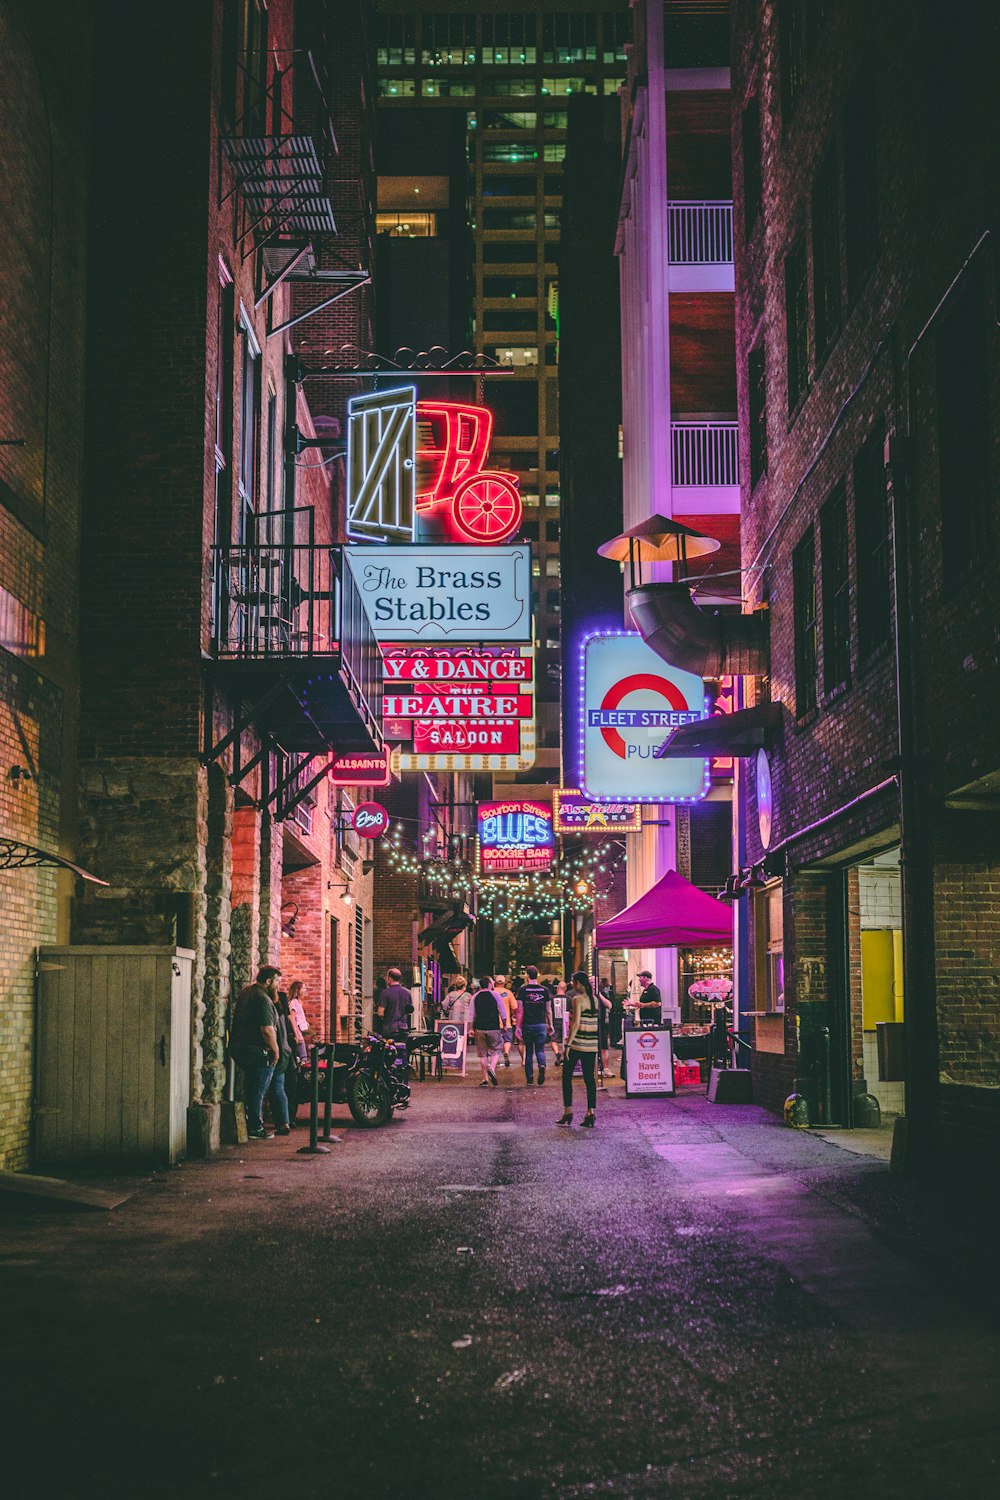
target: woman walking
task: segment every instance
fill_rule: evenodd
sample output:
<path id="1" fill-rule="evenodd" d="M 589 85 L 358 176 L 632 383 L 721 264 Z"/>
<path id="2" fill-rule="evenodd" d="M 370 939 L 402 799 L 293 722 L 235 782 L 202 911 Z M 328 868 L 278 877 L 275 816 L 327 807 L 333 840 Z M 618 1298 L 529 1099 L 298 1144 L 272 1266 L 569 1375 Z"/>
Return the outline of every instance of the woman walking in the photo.
<path id="1" fill-rule="evenodd" d="M 572 1122 L 572 1097 L 573 1077 L 576 1061 L 580 1062 L 586 1089 L 587 1111 L 581 1124 L 585 1128 L 591 1128 L 595 1125 L 596 1091 L 595 1069 L 597 1060 L 599 1037 L 599 1020 L 598 1007 L 589 978 L 582 970 L 572 974 L 572 1015 L 562 1069 L 562 1084 L 564 1112 L 557 1124 L 569 1126 Z"/>
<path id="2" fill-rule="evenodd" d="M 483 1075 L 480 1087 L 498 1086 L 496 1068 L 503 1049 L 503 1029 L 508 1024 L 506 1009 L 503 1002 L 492 987 L 492 978 L 483 975 L 473 997 L 473 1023 L 476 1049 Z"/>

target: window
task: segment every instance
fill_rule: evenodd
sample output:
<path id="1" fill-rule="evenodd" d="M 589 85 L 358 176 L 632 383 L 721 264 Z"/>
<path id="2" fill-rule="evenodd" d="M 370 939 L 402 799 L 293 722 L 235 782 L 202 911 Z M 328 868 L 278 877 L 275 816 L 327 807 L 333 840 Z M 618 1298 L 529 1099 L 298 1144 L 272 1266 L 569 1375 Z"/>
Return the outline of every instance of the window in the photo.
<path id="1" fill-rule="evenodd" d="M 548 15 L 542 17 L 542 35 L 543 61 L 565 63 L 597 61 L 597 14 L 578 14 Z"/>
<path id="2" fill-rule="evenodd" d="M 942 556 L 946 576 L 955 577 L 992 552 L 994 541 L 991 514 L 991 434 L 988 389 L 989 371 L 984 273 L 978 268 L 960 282 L 945 313 L 935 339 Z"/>
<path id="3" fill-rule="evenodd" d="M 481 244 L 481 258 L 483 263 L 493 265 L 506 263 L 514 264 L 535 263 L 537 251 L 534 244 L 512 243 L 494 243 Z"/>
<path id="4" fill-rule="evenodd" d="M 548 130 L 561 129 L 566 129 L 568 124 L 568 115 L 567 111 L 545 111 L 542 116 L 542 122 L 543 128 Z"/>
<path id="5" fill-rule="evenodd" d="M 424 14 L 422 18 L 421 39 L 422 43 L 421 58 L 424 65 L 431 66 L 472 64 L 476 61 L 475 38 L 475 13 L 459 13 Z"/>
<path id="6" fill-rule="evenodd" d="M 274 390 L 269 390 L 267 404 L 266 441 L 267 445 L 265 454 L 266 476 L 266 497 L 265 504 L 267 512 L 272 512 L 277 508 L 278 498 L 278 476 L 277 467 L 279 459 L 278 429 L 277 422 L 277 398 Z"/>
<path id="7" fill-rule="evenodd" d="M 538 346 L 495 346 L 491 349 L 487 348 L 484 352 L 493 356 L 501 366 L 512 368 L 536 367 L 538 363 Z"/>
<path id="8" fill-rule="evenodd" d="M 515 111 L 492 109 L 487 109 L 482 112 L 482 125 L 483 129 L 516 130 L 535 130 L 537 123 L 537 114 L 533 111 Z"/>
<path id="9" fill-rule="evenodd" d="M 809 386 L 809 338 L 807 272 L 804 240 L 788 253 L 785 262 L 785 289 L 788 391 L 788 412 L 793 413 Z"/>
<path id="10" fill-rule="evenodd" d="M 806 77 L 806 33 L 804 11 L 805 0 L 782 0 L 779 12 L 781 91 L 783 129 L 787 129 L 797 103 L 804 89 Z"/>
<path id="11" fill-rule="evenodd" d="M 560 539 L 560 522 L 557 520 L 547 520 L 545 527 L 545 534 L 547 542 L 554 542 L 558 543 Z"/>
<path id="12" fill-rule="evenodd" d="M 529 97 L 535 95 L 538 91 L 538 86 L 533 78 L 525 76 L 487 79 L 484 84 L 483 91 L 485 95 L 493 97 Z"/>
<path id="13" fill-rule="evenodd" d="M 545 496 L 545 507 L 554 509 L 559 508 L 561 501 L 561 496 L 558 490 L 547 489 Z"/>
<path id="14" fill-rule="evenodd" d="M 484 174 L 482 184 L 482 197 L 535 197 L 536 179 L 533 175 L 522 175 L 514 174 L 490 176 Z"/>
<path id="15" fill-rule="evenodd" d="M 543 178 L 543 194 L 548 197 L 558 197 L 562 195 L 563 189 L 563 178 L 561 174 L 545 174 Z"/>
<path id="16" fill-rule="evenodd" d="M 487 208 L 483 211 L 483 228 L 487 230 L 535 230 L 537 222 L 536 212 L 532 209 L 511 209 Z"/>
<path id="17" fill-rule="evenodd" d="M 607 12 L 603 13 L 602 36 L 602 54 L 604 63 L 621 62 L 626 61 L 625 45 L 631 41 L 631 15 L 627 12 Z"/>
<path id="18" fill-rule="evenodd" d="M 377 61 L 379 65 L 389 65 L 412 64 L 416 61 L 415 40 L 415 17 L 389 14 L 378 16 Z"/>
<path id="19" fill-rule="evenodd" d="M 559 614 L 561 611 L 561 593 L 557 590 L 548 590 L 546 596 L 546 608 L 550 614 Z"/>
<path id="20" fill-rule="evenodd" d="M 546 142 L 543 146 L 543 161 L 552 163 L 564 162 L 566 154 L 566 146 L 564 142 Z"/>
<path id="21" fill-rule="evenodd" d="M 539 505 L 539 495 L 537 489 L 532 488 L 526 489 L 521 488 L 520 493 L 522 503 L 525 508 L 537 508 Z M 505 462 L 509 463 L 509 454 L 505 458 Z"/>
<path id="22" fill-rule="evenodd" d="M 817 619 L 814 547 L 814 531 L 811 525 L 793 551 L 793 602 L 796 714 L 800 720 L 816 708 Z"/>
<path id="23" fill-rule="evenodd" d="M 610 96 L 618 94 L 625 84 L 625 78 L 613 78 L 605 77 L 603 81 L 603 92 L 605 96 Z"/>
<path id="24" fill-rule="evenodd" d="M 767 434 L 766 350 L 763 342 L 748 356 L 748 390 L 751 490 L 762 474 L 766 474 L 768 465 Z"/>
<path id="25" fill-rule="evenodd" d="M 545 572 L 547 577 L 559 577 L 561 572 L 560 559 L 556 556 L 547 556 L 545 562 Z"/>
<path id="26" fill-rule="evenodd" d="M 537 315 L 535 311 L 516 311 L 504 309 L 497 310 L 491 309 L 483 312 L 483 332 L 496 331 L 506 331 L 515 332 L 522 331 L 535 332 L 537 324 Z"/>
<path id="27" fill-rule="evenodd" d="M 539 523 L 537 519 L 532 520 L 523 520 L 521 527 L 521 535 L 524 540 L 535 541 L 539 541 Z"/>
<path id="28" fill-rule="evenodd" d="M 484 163 L 507 162 L 514 164 L 537 160 L 539 155 L 538 151 L 534 146 L 518 141 L 492 141 L 483 139 L 480 144 L 481 159 Z"/>
<path id="29" fill-rule="evenodd" d="M 823 608 L 823 627 L 824 691 L 829 694 L 846 682 L 850 672 L 850 629 L 849 558 L 846 487 L 842 480 L 821 508 L 820 523 Z"/>
<path id="30" fill-rule="evenodd" d="M 268 44 L 268 16 L 264 0 L 248 0 L 245 11 L 244 34 L 244 55 L 245 61 L 243 107 L 243 135 L 252 137 L 267 134 Z"/>
<path id="31" fill-rule="evenodd" d="M 883 454 L 883 431 L 880 425 L 870 435 L 855 458 L 853 466 L 859 660 L 865 660 L 890 637 L 890 568 L 888 500 L 885 482 Z"/>
<path id="32" fill-rule="evenodd" d="M 536 16 L 530 13 L 513 13 L 482 17 L 482 62 L 487 65 L 502 65 L 524 63 L 534 63 L 537 59 Z"/>
<path id="33" fill-rule="evenodd" d="M 216 474 L 216 503 L 215 542 L 223 546 L 230 541 L 232 524 L 232 501 L 231 478 L 233 427 L 233 386 L 234 296 L 232 276 L 227 266 L 219 260 L 219 292 L 217 312 L 216 427 L 215 450 Z"/>
<path id="34" fill-rule="evenodd" d="M 745 236 L 749 241 L 760 211 L 762 198 L 762 143 L 759 99 L 755 96 L 747 103 L 742 115 L 743 196 Z"/>
<path id="35" fill-rule="evenodd" d="M 855 84 L 846 106 L 844 121 L 845 215 L 848 294 L 852 301 L 858 296 L 875 263 L 878 237 L 877 208 L 877 171 L 876 142 L 877 122 L 873 91 L 868 74 L 864 72 Z"/>
<path id="36" fill-rule="evenodd" d="M 241 305 L 242 351 L 241 419 L 240 441 L 239 488 L 245 512 L 255 510 L 257 501 L 258 434 L 260 415 L 260 348 L 246 313 Z"/>
<path id="37" fill-rule="evenodd" d="M 758 1008 L 770 1013 L 782 1013 L 784 1008 L 783 911 L 783 884 L 779 881 L 755 893 L 754 929 L 755 943 L 756 993 Z"/>
<path id="38" fill-rule="evenodd" d="M 815 336 L 817 359 L 821 360 L 840 332 L 842 321 L 841 266 L 840 245 L 838 171 L 835 149 L 830 149 L 818 173 L 812 196 L 812 214 Z"/>
<path id="39" fill-rule="evenodd" d="M 436 213 L 407 211 L 383 211 L 376 214 L 376 231 L 378 235 L 387 235 L 393 237 L 420 238 L 437 236 L 437 217 Z"/>
<path id="40" fill-rule="evenodd" d="M 543 77 L 540 92 L 555 98 L 566 97 L 583 94 L 596 94 L 598 90 L 596 79 L 570 76 L 565 77 Z"/>
<path id="41" fill-rule="evenodd" d="M 379 78 L 379 97 L 415 97 L 416 89 L 415 82 L 412 78 L 385 76 Z"/>
<path id="42" fill-rule="evenodd" d="M 431 98 L 444 98 L 473 97 L 476 92 L 475 82 L 465 79 L 441 78 L 425 78 L 422 83 L 421 90 L 423 96 Z"/>
<path id="43" fill-rule="evenodd" d="M 537 293 L 537 282 L 534 276 L 516 276 L 486 275 L 483 279 L 483 296 L 489 298 L 534 298 Z"/>

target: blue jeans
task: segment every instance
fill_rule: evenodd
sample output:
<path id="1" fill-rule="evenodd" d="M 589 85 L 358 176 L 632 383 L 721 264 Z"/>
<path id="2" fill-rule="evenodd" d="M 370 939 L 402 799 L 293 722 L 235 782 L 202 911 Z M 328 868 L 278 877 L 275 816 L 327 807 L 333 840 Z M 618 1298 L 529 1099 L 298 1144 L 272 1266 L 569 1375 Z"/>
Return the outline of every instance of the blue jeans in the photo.
<path id="1" fill-rule="evenodd" d="M 272 1122 L 276 1127 L 289 1127 L 289 1104 L 285 1089 L 285 1073 L 281 1072 L 273 1072 L 266 1091 L 270 1106 Z"/>
<path id="2" fill-rule="evenodd" d="M 525 1072 L 528 1083 L 533 1081 L 534 1058 L 537 1054 L 539 1070 L 546 1068 L 546 1054 L 545 1049 L 548 1029 L 545 1023 L 533 1023 L 522 1026 L 522 1038 L 525 1048 Z"/>
<path id="3" fill-rule="evenodd" d="M 235 1058 L 243 1073 L 243 1088 L 249 1134 L 259 1133 L 263 1128 L 262 1111 L 264 1099 L 270 1088 L 275 1067 L 262 1048 L 240 1049 L 240 1054 L 235 1054 Z M 285 1104 L 287 1124 L 287 1099 Z M 285 1091 L 282 1084 L 282 1098 Z"/>

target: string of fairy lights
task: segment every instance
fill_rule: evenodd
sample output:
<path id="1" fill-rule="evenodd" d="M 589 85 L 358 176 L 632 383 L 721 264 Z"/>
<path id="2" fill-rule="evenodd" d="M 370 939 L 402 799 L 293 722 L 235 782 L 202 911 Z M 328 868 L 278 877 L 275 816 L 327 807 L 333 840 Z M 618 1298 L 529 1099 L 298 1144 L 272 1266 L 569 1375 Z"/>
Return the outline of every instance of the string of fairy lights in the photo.
<path id="1" fill-rule="evenodd" d="M 555 919 L 567 912 L 585 912 L 592 909 L 595 896 L 610 888 L 614 874 L 626 856 L 623 842 L 595 840 L 593 845 L 562 854 L 547 870 L 499 876 L 478 873 L 466 858 L 423 855 L 406 837 L 399 822 L 381 844 L 390 871 L 419 875 L 445 899 L 468 903 L 475 895 L 478 914 L 486 919 Z"/>

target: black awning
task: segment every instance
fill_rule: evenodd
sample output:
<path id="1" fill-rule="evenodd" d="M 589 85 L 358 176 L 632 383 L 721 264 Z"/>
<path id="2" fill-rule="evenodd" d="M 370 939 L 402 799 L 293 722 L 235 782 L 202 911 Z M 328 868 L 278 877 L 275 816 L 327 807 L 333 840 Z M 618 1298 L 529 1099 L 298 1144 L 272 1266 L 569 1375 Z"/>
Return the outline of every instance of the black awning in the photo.
<path id="1" fill-rule="evenodd" d="M 58 855 L 29 844 L 0 835 L 0 871 L 24 868 L 46 867 L 67 869 L 84 880 L 102 886 L 108 886 L 109 882 Z"/>
<path id="2" fill-rule="evenodd" d="M 654 759 L 683 758 L 697 756 L 752 756 L 761 748 L 770 749 L 781 731 L 782 713 L 781 704 L 768 703 L 726 714 L 718 714 L 674 729 L 664 742 L 654 750 Z"/>

